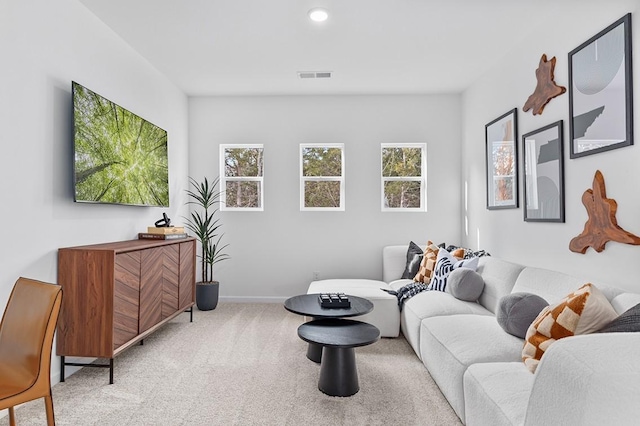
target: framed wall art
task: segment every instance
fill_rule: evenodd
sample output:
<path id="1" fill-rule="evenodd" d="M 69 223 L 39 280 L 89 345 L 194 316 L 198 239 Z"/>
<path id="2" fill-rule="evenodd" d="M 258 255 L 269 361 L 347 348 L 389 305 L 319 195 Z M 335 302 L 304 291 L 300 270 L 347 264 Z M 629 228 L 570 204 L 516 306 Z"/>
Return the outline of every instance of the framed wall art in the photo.
<path id="1" fill-rule="evenodd" d="M 524 171 L 524 198 L 525 202 L 524 215 L 524 221 L 541 222 L 565 222 L 564 204 L 563 155 L 563 122 L 561 120 L 526 134 L 522 136 Z"/>
<path id="2" fill-rule="evenodd" d="M 489 123 L 485 127 L 486 154 L 487 206 L 488 210 L 518 208 L 517 147 L 516 139 L 517 135 L 517 109 L 514 108 Z"/>
<path id="3" fill-rule="evenodd" d="M 577 158 L 615 149 L 633 144 L 632 77 L 631 36 L 631 14 L 627 14 L 617 21 L 569 53 L 570 136 L 571 140 L 570 158 Z"/>

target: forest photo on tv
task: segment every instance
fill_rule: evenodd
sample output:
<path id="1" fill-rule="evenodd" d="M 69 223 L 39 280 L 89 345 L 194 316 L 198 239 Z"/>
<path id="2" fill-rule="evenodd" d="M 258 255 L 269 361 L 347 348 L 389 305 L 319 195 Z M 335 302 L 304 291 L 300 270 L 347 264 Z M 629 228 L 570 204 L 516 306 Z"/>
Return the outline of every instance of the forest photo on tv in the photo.
<path id="1" fill-rule="evenodd" d="M 75 200 L 79 202 L 91 202 L 169 207 L 167 132 L 151 123 L 73 81 L 74 129 L 75 181 Z"/>

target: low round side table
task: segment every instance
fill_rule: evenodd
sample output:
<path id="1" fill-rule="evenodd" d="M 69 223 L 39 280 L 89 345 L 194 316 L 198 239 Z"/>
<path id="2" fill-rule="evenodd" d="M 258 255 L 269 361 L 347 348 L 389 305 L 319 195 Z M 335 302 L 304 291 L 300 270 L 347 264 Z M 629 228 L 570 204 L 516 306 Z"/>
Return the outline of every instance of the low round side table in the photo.
<path id="1" fill-rule="evenodd" d="M 322 308 L 318 300 L 319 294 L 314 293 L 295 296 L 288 299 L 284 302 L 285 309 L 293 313 L 300 315 L 313 317 L 314 319 L 335 318 L 346 318 L 363 315 L 372 311 L 374 307 L 372 302 L 364 298 L 355 296 L 347 295 L 352 305 L 348 308 Z M 307 358 L 316 363 L 320 363 L 322 355 L 322 345 L 310 343 L 307 350 Z"/>
<path id="2" fill-rule="evenodd" d="M 323 346 L 319 380 L 318 385 L 319 390 L 328 395 L 345 397 L 353 395 L 359 391 L 359 387 L 354 348 L 369 345 L 379 340 L 380 332 L 378 328 L 370 324 L 354 320 L 330 318 L 315 320 L 302 324 L 298 329 L 298 334 L 301 339 L 307 342 Z"/>

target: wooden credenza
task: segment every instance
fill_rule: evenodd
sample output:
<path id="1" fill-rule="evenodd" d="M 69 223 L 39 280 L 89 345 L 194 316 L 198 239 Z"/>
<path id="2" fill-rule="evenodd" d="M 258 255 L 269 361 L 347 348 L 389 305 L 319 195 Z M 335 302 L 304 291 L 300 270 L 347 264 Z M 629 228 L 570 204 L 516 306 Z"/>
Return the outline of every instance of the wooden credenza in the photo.
<path id="1" fill-rule="evenodd" d="M 64 381 L 64 365 L 87 366 L 101 366 L 110 368 L 110 383 L 113 383 L 113 358 L 127 348 L 137 343 L 182 312 L 189 310 L 192 315 L 195 296 L 195 238 L 168 240 L 135 240 L 65 248 L 58 250 L 58 283 L 63 289 L 63 301 L 57 328 L 57 353 L 61 358 L 61 381 Z M 72 363 L 65 361 L 66 356 L 76 357 L 109 358 L 109 365 Z"/>

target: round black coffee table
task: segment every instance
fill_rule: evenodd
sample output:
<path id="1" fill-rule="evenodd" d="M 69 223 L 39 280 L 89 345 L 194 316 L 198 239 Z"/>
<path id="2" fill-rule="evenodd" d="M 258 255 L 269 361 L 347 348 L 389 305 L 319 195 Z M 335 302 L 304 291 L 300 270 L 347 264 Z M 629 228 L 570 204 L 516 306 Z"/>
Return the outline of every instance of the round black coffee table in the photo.
<path id="1" fill-rule="evenodd" d="M 372 302 L 364 298 L 350 295 L 347 295 L 351 304 L 351 308 L 322 308 L 318 300 L 318 293 L 294 296 L 288 299 L 284 302 L 284 307 L 289 311 L 296 314 L 306 316 L 310 316 L 315 319 L 332 318 L 345 318 L 363 315 L 372 311 L 374 306 Z M 317 363 L 321 363 L 322 351 L 322 345 L 316 344 L 309 342 L 307 353 L 307 358 Z"/>
<path id="2" fill-rule="evenodd" d="M 284 302 L 285 309 L 289 311 L 300 315 L 311 316 L 315 318 L 345 318 L 367 314 L 373 310 L 373 303 L 365 298 L 350 295 L 346 295 L 351 303 L 351 308 L 322 308 L 318 300 L 318 294 L 313 293 L 295 296 L 288 299 Z"/>
<path id="3" fill-rule="evenodd" d="M 327 395 L 344 397 L 353 395 L 359 391 L 359 385 L 357 373 L 354 348 L 371 344 L 377 341 L 380 337 L 379 329 L 371 324 L 353 320 L 332 318 L 315 320 L 302 324 L 298 329 L 298 334 L 301 339 L 311 344 L 316 344 L 323 347 L 318 388 Z"/>

